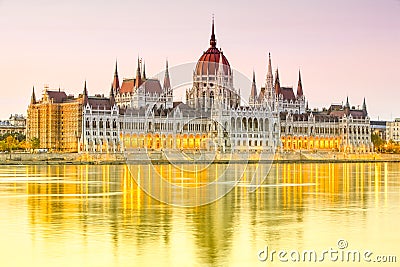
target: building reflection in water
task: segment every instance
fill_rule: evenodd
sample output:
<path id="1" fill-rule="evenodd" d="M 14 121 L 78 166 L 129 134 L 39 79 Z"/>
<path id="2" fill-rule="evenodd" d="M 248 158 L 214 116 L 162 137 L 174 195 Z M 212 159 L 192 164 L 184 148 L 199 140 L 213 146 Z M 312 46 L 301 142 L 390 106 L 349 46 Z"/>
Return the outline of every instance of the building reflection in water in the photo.
<path id="1" fill-rule="evenodd" d="M 173 195 L 173 191 L 163 192 L 162 184 L 151 181 L 155 171 L 162 174 L 165 179 L 181 183 L 189 181 L 205 182 L 226 167 L 214 165 L 207 169 L 202 166 L 179 166 L 183 169 L 192 171 L 179 172 L 179 168 L 171 165 L 159 165 L 155 170 L 147 165 L 127 166 L 88 165 L 40 166 L 13 166 L 25 179 L 7 184 L 7 190 L 4 182 L 0 184 L 9 194 L 30 196 L 26 198 L 32 243 L 47 241 L 41 245 L 53 252 L 60 243 L 75 244 L 76 249 L 87 253 L 94 244 L 100 245 L 97 249 L 112 252 L 113 260 L 123 261 L 133 256 L 136 263 L 148 263 L 155 260 L 154 253 L 164 260 L 167 265 L 196 261 L 202 264 L 215 265 L 228 265 L 232 261 L 240 261 L 240 255 L 253 255 L 266 241 L 281 244 L 282 240 L 304 240 L 306 233 L 304 229 L 311 208 L 331 211 L 339 207 L 350 207 L 357 206 L 363 209 L 373 206 L 377 207 L 388 203 L 388 189 L 393 181 L 393 173 L 399 173 L 398 165 L 385 163 L 301 164 L 274 164 L 263 185 L 252 193 L 248 182 L 253 173 L 263 173 L 263 165 L 248 165 L 240 183 L 227 196 L 212 204 L 193 208 L 180 208 L 161 203 L 151 198 L 138 187 L 131 175 L 135 172 L 139 181 L 147 180 L 155 192 Z M 354 212 L 350 209 L 342 211 L 344 215 Z M 240 173 L 241 166 L 236 173 L 228 173 L 227 177 Z M 193 180 L 179 179 L 187 176 Z M 249 244 L 245 248 L 241 244 Z M 186 196 L 195 198 L 200 196 Z"/>

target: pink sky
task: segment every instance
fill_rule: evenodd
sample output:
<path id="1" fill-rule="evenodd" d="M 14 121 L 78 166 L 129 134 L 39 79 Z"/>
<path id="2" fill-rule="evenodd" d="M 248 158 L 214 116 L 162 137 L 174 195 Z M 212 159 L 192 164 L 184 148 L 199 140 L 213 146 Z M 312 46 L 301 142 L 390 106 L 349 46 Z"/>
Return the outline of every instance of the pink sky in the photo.
<path id="1" fill-rule="evenodd" d="M 83 1 L 52 1 L 48 0 L 28 1 L 0 0 L 0 30 L 1 34 L 0 69 L 2 83 L 0 109 L 0 119 L 5 119 L 12 113 L 26 113 L 33 84 L 38 97 L 46 83 L 52 88 L 60 87 L 70 94 L 77 94 L 82 91 L 84 80 L 87 79 L 89 93 L 108 93 L 113 74 L 115 59 L 118 58 L 120 78 L 134 76 L 138 53 L 146 62 L 146 72 L 148 76 L 160 72 L 168 56 L 170 66 L 196 61 L 208 47 L 210 31 L 211 14 L 215 14 L 217 46 L 222 48 L 232 67 L 249 76 L 255 68 L 258 88 L 265 82 L 268 51 L 272 54 L 273 68 L 279 66 L 281 85 L 296 85 L 298 68 L 302 71 L 303 88 L 310 107 L 321 107 L 344 101 L 348 95 L 351 105 L 361 105 L 365 95 L 369 113 L 372 119 L 390 119 L 400 116 L 399 102 L 400 96 L 400 1 L 396 0 L 274 1 L 253 1 L 249 2 L 229 1 Z"/>

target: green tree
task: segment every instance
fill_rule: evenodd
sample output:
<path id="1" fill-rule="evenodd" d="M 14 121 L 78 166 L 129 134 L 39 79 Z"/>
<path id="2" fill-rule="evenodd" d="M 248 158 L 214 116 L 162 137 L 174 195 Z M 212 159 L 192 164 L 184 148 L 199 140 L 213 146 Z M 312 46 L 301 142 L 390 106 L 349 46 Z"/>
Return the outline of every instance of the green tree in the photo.
<path id="1" fill-rule="evenodd" d="M 32 139 L 31 137 L 30 144 L 30 148 L 33 149 L 38 149 L 40 146 L 40 142 L 38 138 L 34 137 Z"/>
<path id="2" fill-rule="evenodd" d="M 6 133 L 1 135 L 0 133 L 0 140 L 5 140 L 7 137 L 12 136 L 20 142 L 26 139 L 26 136 L 23 134 L 21 133 L 14 132 L 10 133 Z"/>
<path id="3" fill-rule="evenodd" d="M 6 144 L 4 140 L 1 140 L 0 143 L 0 151 L 6 151 Z"/>
<path id="4" fill-rule="evenodd" d="M 372 133 L 371 136 L 371 140 L 374 146 L 377 151 L 382 152 L 384 149 L 385 142 L 378 134 Z"/>
<path id="5" fill-rule="evenodd" d="M 18 143 L 19 143 L 17 139 L 11 135 L 10 135 L 5 138 L 5 140 L 6 150 L 10 152 L 14 149 L 16 149 L 18 147 Z"/>

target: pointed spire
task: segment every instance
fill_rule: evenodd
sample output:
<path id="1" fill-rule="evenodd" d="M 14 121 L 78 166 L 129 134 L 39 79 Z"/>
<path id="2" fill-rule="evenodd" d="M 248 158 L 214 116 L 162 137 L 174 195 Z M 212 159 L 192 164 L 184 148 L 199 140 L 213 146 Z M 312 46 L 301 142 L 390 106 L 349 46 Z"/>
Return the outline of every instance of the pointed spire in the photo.
<path id="1" fill-rule="evenodd" d="M 274 83 L 272 70 L 271 55 L 272 54 L 268 53 L 268 65 L 266 78 L 266 82 L 265 86 L 267 99 L 271 100 L 274 99 L 274 87 L 273 85 Z"/>
<path id="2" fill-rule="evenodd" d="M 362 111 L 364 112 L 365 116 L 368 115 L 367 110 L 365 98 L 364 96 L 362 107 Z"/>
<path id="3" fill-rule="evenodd" d="M 212 47 L 216 47 L 216 41 L 214 29 L 214 16 L 213 14 L 212 21 L 212 30 L 210 42 L 210 46 Z"/>
<path id="4" fill-rule="evenodd" d="M 275 95 L 277 96 L 281 93 L 281 89 L 279 77 L 279 72 L 277 67 L 275 76 Z"/>
<path id="5" fill-rule="evenodd" d="M 268 65 L 268 69 L 267 76 L 269 73 L 272 77 L 272 68 L 271 59 L 271 55 L 269 51 L 268 55 L 269 55 Z"/>
<path id="6" fill-rule="evenodd" d="M 83 104 L 86 105 L 88 101 L 88 97 L 87 84 L 85 79 L 84 85 L 83 96 L 83 100 L 84 100 Z"/>
<path id="7" fill-rule="evenodd" d="M 84 83 L 84 88 L 83 95 L 87 96 L 88 94 L 87 88 L 87 84 L 86 79 Z"/>
<path id="8" fill-rule="evenodd" d="M 299 97 L 303 96 L 303 91 L 301 77 L 300 68 L 299 70 L 299 75 L 298 82 L 297 93 L 297 97 Z"/>
<path id="9" fill-rule="evenodd" d="M 142 79 L 144 82 L 147 78 L 146 77 L 145 66 L 145 62 L 143 62 L 143 68 Z"/>
<path id="10" fill-rule="evenodd" d="M 309 110 L 308 101 L 306 101 L 306 111 Z"/>
<path id="11" fill-rule="evenodd" d="M 166 68 L 164 78 L 163 89 L 165 94 L 167 94 L 171 92 L 171 87 L 169 73 L 168 64 L 168 60 L 166 60 Z"/>
<path id="12" fill-rule="evenodd" d="M 115 102 L 114 92 L 114 88 L 112 86 L 110 90 L 110 96 L 109 94 L 110 99 L 110 103 L 111 107 L 114 106 Z"/>
<path id="13" fill-rule="evenodd" d="M 142 83 L 141 76 L 141 71 L 140 67 L 141 59 L 140 61 L 138 56 L 137 62 L 138 60 L 137 65 L 136 77 L 135 82 L 135 88 L 139 88 Z"/>
<path id="14" fill-rule="evenodd" d="M 256 104 L 257 100 L 257 91 L 255 79 L 255 73 L 253 69 L 253 79 L 251 91 L 250 95 L 249 100 L 250 105 L 252 105 Z"/>
<path id="15" fill-rule="evenodd" d="M 36 104 L 36 99 L 34 86 L 33 85 L 31 100 L 31 104 Z"/>
<path id="16" fill-rule="evenodd" d="M 120 89 L 120 85 L 119 81 L 117 65 L 117 61 L 116 59 L 115 68 L 114 77 L 112 85 L 112 89 L 114 94 L 118 93 L 119 89 Z"/>
<path id="17" fill-rule="evenodd" d="M 345 108 L 350 109 L 350 106 L 348 97 L 347 95 L 346 101 Z"/>

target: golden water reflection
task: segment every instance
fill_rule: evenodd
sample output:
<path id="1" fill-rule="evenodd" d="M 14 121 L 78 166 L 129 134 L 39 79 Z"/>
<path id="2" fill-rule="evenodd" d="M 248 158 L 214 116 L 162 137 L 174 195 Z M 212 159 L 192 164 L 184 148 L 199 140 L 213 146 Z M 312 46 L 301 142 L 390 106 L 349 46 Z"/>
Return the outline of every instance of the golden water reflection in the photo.
<path id="1" fill-rule="evenodd" d="M 340 238 L 347 239 L 353 248 L 363 248 L 400 255 L 397 243 L 400 237 L 397 231 L 397 222 L 400 218 L 399 206 L 400 202 L 399 164 L 393 163 L 296 164 L 275 164 L 264 184 L 253 194 L 247 177 L 225 197 L 209 205 L 192 208 L 179 208 L 160 203 L 145 194 L 135 183 L 127 166 L 70 165 L 60 166 L 2 166 L 0 170 L 0 234 L 2 238 L 0 253 L 0 266 L 190 266 L 194 265 L 217 266 L 245 266 L 258 264 L 256 252 L 268 244 L 276 249 L 330 248 Z M 134 173 L 145 179 L 153 176 L 152 169 L 145 165 L 137 165 Z M 172 178 L 180 178 L 177 173 L 169 173 L 171 167 L 164 164 L 163 175 Z M 260 166 L 249 164 L 246 175 L 256 172 Z M 154 189 L 162 191 L 159 185 L 155 184 Z"/>

